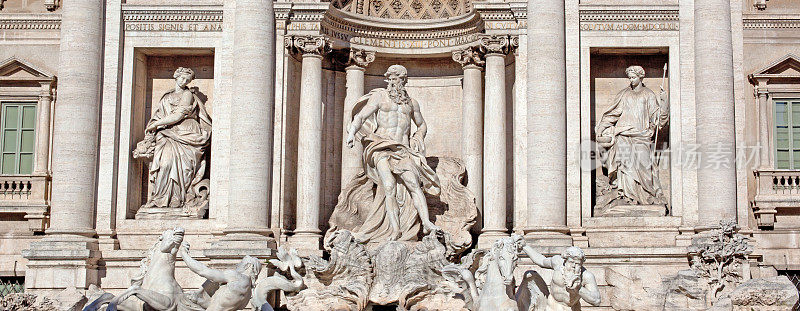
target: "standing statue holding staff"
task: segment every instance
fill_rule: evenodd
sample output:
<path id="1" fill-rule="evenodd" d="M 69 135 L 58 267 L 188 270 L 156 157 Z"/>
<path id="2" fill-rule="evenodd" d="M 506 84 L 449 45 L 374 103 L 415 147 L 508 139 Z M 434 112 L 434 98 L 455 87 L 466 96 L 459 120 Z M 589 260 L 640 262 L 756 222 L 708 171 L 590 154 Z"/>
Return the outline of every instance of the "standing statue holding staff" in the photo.
<path id="1" fill-rule="evenodd" d="M 654 146 L 659 130 L 666 125 L 669 119 L 669 106 L 663 84 L 658 96 L 641 82 L 646 73 L 641 66 L 629 66 L 626 71 L 630 84 L 617 94 L 611 106 L 603 114 L 596 127 L 596 140 L 601 147 L 606 149 L 606 157 L 604 165 L 607 169 L 607 174 L 610 191 L 605 198 L 599 199 L 598 207 L 612 207 L 618 205 L 666 205 L 666 200 L 658 176 Z"/>

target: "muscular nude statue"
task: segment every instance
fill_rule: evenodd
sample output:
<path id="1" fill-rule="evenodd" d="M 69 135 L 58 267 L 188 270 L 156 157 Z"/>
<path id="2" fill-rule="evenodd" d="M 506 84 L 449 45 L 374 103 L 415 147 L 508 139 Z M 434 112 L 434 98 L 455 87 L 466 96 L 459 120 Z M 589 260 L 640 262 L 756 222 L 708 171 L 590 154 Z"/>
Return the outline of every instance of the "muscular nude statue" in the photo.
<path id="1" fill-rule="evenodd" d="M 246 256 L 236 265 L 236 269 L 218 270 L 210 268 L 194 259 L 190 256 L 188 251 L 189 247 L 188 243 L 184 243 L 180 249 L 180 254 L 189 269 L 211 282 L 215 282 L 221 286 L 212 293 L 208 293 L 211 299 L 200 299 L 197 303 L 208 311 L 231 311 L 240 310 L 246 307 L 251 297 L 255 281 L 262 267 L 261 262 L 256 258 L 250 256 Z"/>
<path id="2" fill-rule="evenodd" d="M 405 66 L 394 65 L 389 67 L 385 75 L 389 86 L 385 89 L 377 89 L 362 97 L 359 102 L 367 101 L 365 105 L 353 118 L 346 140 L 347 145 L 352 148 L 357 135 L 364 146 L 362 158 L 366 174 L 381 190 L 375 201 L 384 200 L 355 233 L 360 240 L 410 240 L 416 238 L 418 231 L 417 219 L 421 222 L 424 233 L 440 229 L 429 220 L 428 208 L 423 190 L 433 194 L 438 194 L 438 180 L 434 172 L 426 162 L 424 152 L 424 139 L 427 132 L 427 125 L 421 114 L 418 102 L 410 97 L 406 91 L 407 73 Z M 417 127 L 412 136 L 412 123 Z"/>
<path id="3" fill-rule="evenodd" d="M 577 247 L 569 247 L 560 255 L 553 256 L 548 258 L 537 252 L 530 246 L 524 244 L 522 251 L 527 254 L 535 264 L 541 267 L 554 270 L 552 280 L 549 285 L 550 296 L 545 297 L 543 293 L 537 290 L 532 296 L 535 306 L 532 310 L 541 311 L 573 311 L 575 306 L 579 308 L 581 298 L 592 305 L 599 305 L 601 301 L 600 293 L 594 275 L 583 267 L 585 256 L 582 250 Z"/>

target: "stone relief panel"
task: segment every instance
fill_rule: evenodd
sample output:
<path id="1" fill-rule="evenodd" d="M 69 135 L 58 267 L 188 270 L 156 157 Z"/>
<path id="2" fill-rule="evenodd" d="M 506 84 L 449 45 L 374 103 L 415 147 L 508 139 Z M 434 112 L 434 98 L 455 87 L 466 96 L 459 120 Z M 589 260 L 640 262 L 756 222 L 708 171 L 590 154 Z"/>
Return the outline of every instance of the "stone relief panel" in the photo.
<path id="1" fill-rule="evenodd" d="M 334 0 L 332 2 L 334 7 L 347 12 L 390 19 L 438 19 L 447 18 L 464 15 L 472 11 L 472 4 L 470 0 Z"/>
<path id="2" fill-rule="evenodd" d="M 208 206 L 211 129 L 211 120 L 212 110 L 209 103 L 213 88 L 213 63 L 208 67 L 202 66 L 204 58 L 157 56 L 145 56 L 147 67 L 139 70 L 145 76 L 137 79 L 137 89 L 137 107 L 140 113 L 136 115 L 141 117 L 133 129 L 137 145 L 131 156 L 140 163 L 137 168 L 141 170 L 137 176 L 142 181 L 134 186 L 139 186 L 139 191 L 131 191 L 139 197 L 131 200 L 131 209 L 140 206 L 136 211 L 135 218 L 174 218 L 178 217 L 203 218 L 207 217 Z M 196 70 L 186 67 L 172 68 L 171 79 L 167 78 L 167 67 L 176 63 L 195 64 L 203 79 L 197 83 L 193 81 L 198 75 Z"/>
<path id="3" fill-rule="evenodd" d="M 593 167 L 594 216 L 663 216 L 669 214 L 669 183 L 670 179 L 669 160 L 669 99 L 667 95 L 669 81 L 666 70 L 667 55 L 619 55 L 597 54 L 592 56 L 591 91 L 592 105 L 591 136 L 594 142 L 595 160 Z"/>

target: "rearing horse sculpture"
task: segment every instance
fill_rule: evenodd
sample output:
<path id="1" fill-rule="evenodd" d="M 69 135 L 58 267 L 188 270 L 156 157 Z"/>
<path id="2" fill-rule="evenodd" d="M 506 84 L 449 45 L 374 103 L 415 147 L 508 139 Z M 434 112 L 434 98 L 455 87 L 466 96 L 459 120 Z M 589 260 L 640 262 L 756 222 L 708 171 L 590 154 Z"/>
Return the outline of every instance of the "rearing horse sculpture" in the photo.
<path id="1" fill-rule="evenodd" d="M 471 311 L 518 311 L 517 302 L 513 299 L 515 282 L 513 273 L 518 259 L 518 253 L 521 247 L 520 238 L 513 236 L 498 239 L 489 251 L 481 258 L 479 267 L 475 272 L 474 278 L 467 267 L 452 264 L 443 268 L 443 272 L 460 277 L 466 284 L 469 290 L 468 294 L 472 296 L 467 299 L 472 301 Z"/>

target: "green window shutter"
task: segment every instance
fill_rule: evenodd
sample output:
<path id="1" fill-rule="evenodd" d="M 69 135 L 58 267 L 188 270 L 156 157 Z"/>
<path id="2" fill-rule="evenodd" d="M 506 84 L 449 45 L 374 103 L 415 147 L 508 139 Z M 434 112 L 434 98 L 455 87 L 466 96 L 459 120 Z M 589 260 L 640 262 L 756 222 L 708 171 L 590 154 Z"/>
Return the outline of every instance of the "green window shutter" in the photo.
<path id="1" fill-rule="evenodd" d="M 2 134 L 0 150 L 2 154 L 0 158 L 0 173 L 5 174 L 30 174 L 33 170 L 33 162 L 35 150 L 35 146 L 36 103 L 31 103 L 10 102 L 2 104 Z"/>
<path id="2" fill-rule="evenodd" d="M 789 169 L 792 165 L 792 136 L 789 128 L 790 120 L 790 107 L 786 101 L 775 101 L 775 114 L 774 118 L 775 128 L 775 145 L 776 149 L 775 158 L 775 169 Z"/>

